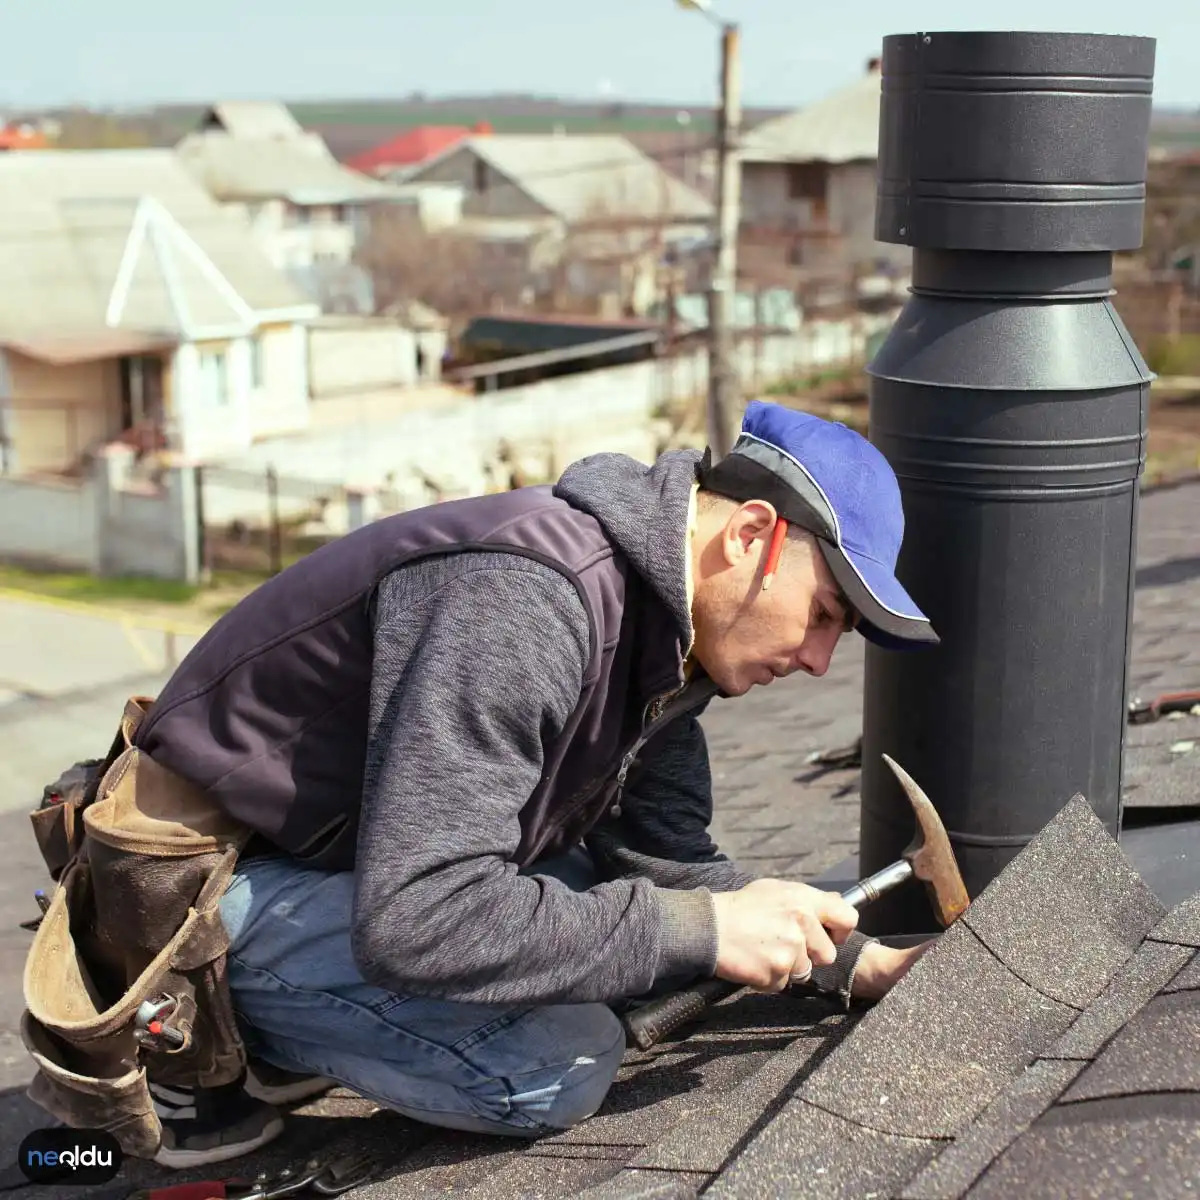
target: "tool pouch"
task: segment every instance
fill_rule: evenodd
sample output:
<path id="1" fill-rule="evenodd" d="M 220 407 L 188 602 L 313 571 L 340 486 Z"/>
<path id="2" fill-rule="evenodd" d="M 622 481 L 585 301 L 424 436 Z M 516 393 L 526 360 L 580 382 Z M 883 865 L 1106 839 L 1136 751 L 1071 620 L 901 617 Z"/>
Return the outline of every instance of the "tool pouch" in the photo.
<path id="1" fill-rule="evenodd" d="M 225 967 L 228 938 L 218 907 L 249 833 L 192 787 L 132 746 L 132 738 L 150 703 L 137 697 L 127 704 L 116 744 L 101 778 L 88 784 L 86 767 L 76 796 L 64 790 L 53 806 L 57 811 L 53 836 L 38 839 L 52 873 L 63 853 L 69 853 L 25 964 L 22 1036 L 39 1069 L 28 1096 L 71 1127 L 108 1129 L 129 1155 L 151 1157 L 161 1143 L 161 1126 L 148 1090 L 148 1079 L 181 1087 L 216 1087 L 239 1079 L 245 1068 L 245 1051 L 235 1023 Z M 178 1049 L 138 1037 L 135 1017 L 142 1002 L 164 996 L 175 1002 L 169 1024 L 185 1037 Z"/>

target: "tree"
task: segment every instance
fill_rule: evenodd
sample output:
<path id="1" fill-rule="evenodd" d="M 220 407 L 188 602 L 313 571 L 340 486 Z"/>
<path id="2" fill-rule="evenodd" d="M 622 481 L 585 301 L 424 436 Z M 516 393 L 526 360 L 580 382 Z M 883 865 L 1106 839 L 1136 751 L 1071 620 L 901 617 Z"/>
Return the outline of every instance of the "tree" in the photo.
<path id="1" fill-rule="evenodd" d="M 397 303 L 419 301 L 452 320 L 469 317 L 504 299 L 510 291 L 505 257 L 485 242 L 452 229 L 433 232 L 425 231 L 415 216 L 401 209 L 382 208 L 372 217 L 371 232 L 358 253 L 358 262 L 373 276 L 378 310 Z"/>

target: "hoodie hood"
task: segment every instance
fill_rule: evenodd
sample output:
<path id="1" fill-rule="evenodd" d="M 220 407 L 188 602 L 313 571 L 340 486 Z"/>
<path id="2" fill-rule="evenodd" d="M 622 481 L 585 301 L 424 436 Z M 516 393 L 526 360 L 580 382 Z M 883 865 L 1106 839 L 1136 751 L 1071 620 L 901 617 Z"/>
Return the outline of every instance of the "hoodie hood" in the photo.
<path id="1" fill-rule="evenodd" d="M 653 589 L 677 623 L 686 654 L 694 639 L 688 580 L 691 568 L 688 529 L 692 490 L 697 481 L 696 469 L 702 457 L 696 450 L 666 451 L 650 466 L 619 453 L 600 453 L 583 459 L 569 466 L 553 489 L 555 495 L 595 518 L 641 578 Z"/>

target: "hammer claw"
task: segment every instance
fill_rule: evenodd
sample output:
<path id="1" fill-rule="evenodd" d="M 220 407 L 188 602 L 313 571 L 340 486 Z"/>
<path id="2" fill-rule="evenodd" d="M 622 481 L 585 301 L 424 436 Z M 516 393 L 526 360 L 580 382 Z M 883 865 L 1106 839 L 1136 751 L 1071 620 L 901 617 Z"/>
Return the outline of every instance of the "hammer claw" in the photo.
<path id="1" fill-rule="evenodd" d="M 943 824 L 931 801 L 911 776 L 891 757 L 884 753 L 883 758 L 900 784 L 914 811 L 918 826 L 916 834 L 903 856 L 911 862 L 914 874 L 926 884 L 937 918 L 943 927 L 948 927 L 966 910 L 970 902 Z"/>

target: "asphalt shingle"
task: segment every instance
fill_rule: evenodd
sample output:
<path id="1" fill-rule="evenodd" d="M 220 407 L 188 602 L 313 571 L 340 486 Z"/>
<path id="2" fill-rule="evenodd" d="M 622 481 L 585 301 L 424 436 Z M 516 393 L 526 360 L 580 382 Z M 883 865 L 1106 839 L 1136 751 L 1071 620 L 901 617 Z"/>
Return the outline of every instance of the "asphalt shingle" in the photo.
<path id="1" fill-rule="evenodd" d="M 718 1173 L 756 1126 L 762 1124 L 852 1027 L 853 1019 L 836 1015 L 828 1019 L 775 1055 L 729 1097 L 718 1097 L 677 1124 L 664 1136 L 645 1149 L 632 1163 L 633 1168 L 651 1168 L 662 1171 L 685 1170 Z"/>
<path id="2" fill-rule="evenodd" d="M 1192 956 L 1191 948 L 1147 941 L 1121 970 L 1104 993 L 1079 1016 L 1062 1038 L 1045 1052 L 1044 1058 L 1089 1061 L 1097 1056 L 1107 1042 L 1171 980 Z"/>
<path id="3" fill-rule="evenodd" d="M 1174 907 L 1168 914 L 1148 935 L 1154 941 L 1167 942 L 1190 947 L 1200 947 L 1200 893 L 1197 893 Z"/>
<path id="4" fill-rule="evenodd" d="M 600 1157 L 564 1156 L 555 1157 L 527 1152 L 514 1158 L 500 1170 L 489 1174 L 474 1185 L 460 1192 L 462 1200 L 562 1200 L 612 1176 L 619 1167 L 612 1159 Z"/>
<path id="5" fill-rule="evenodd" d="M 638 1170 L 628 1169 L 610 1180 L 579 1193 L 575 1200 L 695 1200 L 700 1185 L 707 1177 L 703 1175 L 691 1175 L 651 1170 Z"/>
<path id="6" fill-rule="evenodd" d="M 995 958 L 960 919 L 914 966 L 904 980 L 860 1022 L 856 1030 L 804 1084 L 798 1096 L 860 1125 L 899 1136 L 949 1139 L 962 1130 L 1010 1081 L 1074 1020 L 1076 1011 L 1030 988 Z"/>
<path id="7" fill-rule="evenodd" d="M 1042 1061 L 1035 1063 L 989 1106 L 964 1134 L 944 1149 L 910 1182 L 898 1192 L 900 1200 L 955 1200 L 964 1194 L 995 1158 L 1010 1146 L 1023 1131 L 1045 1112 L 1082 1069 L 1083 1063 Z"/>
<path id="8" fill-rule="evenodd" d="M 1064 1102 L 1163 1092 L 1200 1092 L 1200 991 L 1191 990 L 1154 997 L 1121 1031 L 1064 1095 Z"/>
<path id="9" fill-rule="evenodd" d="M 1149 724 L 1131 726 L 1127 732 L 1123 776 L 1123 799 L 1132 820 L 1138 819 L 1142 810 L 1176 809 L 1191 810 L 1200 809 L 1200 716 L 1182 714 L 1174 719 L 1168 717 Z M 1193 688 L 1200 677 L 1200 666 L 1189 667 Z"/>
<path id="10" fill-rule="evenodd" d="M 1181 971 L 1163 988 L 1163 993 L 1191 990 L 1200 990 L 1200 953 L 1196 953 Z"/>
<path id="11" fill-rule="evenodd" d="M 971 1200 L 1063 1200 L 1064 1196 L 1076 1200 L 1194 1200 L 1200 1172 L 1200 1097 L 1188 1095 L 1102 1101 L 1089 1104 L 1055 1106 L 1028 1130 L 983 1175 L 969 1193 Z"/>
<path id="12" fill-rule="evenodd" d="M 1097 997 L 1166 911 L 1131 866 L 1088 804 L 1082 798 L 1072 798 L 972 905 L 961 918 L 997 958 L 1034 989 L 1061 1003 L 1081 1010 Z"/>
<path id="13" fill-rule="evenodd" d="M 933 1140 L 896 1136 L 867 1128 L 798 1099 L 791 1101 L 733 1165 L 705 1194 L 706 1200 L 763 1200 L 768 1197 L 803 1197 L 807 1200 L 843 1200 L 847 1197 L 891 1194 L 934 1155 L 942 1143 Z"/>

